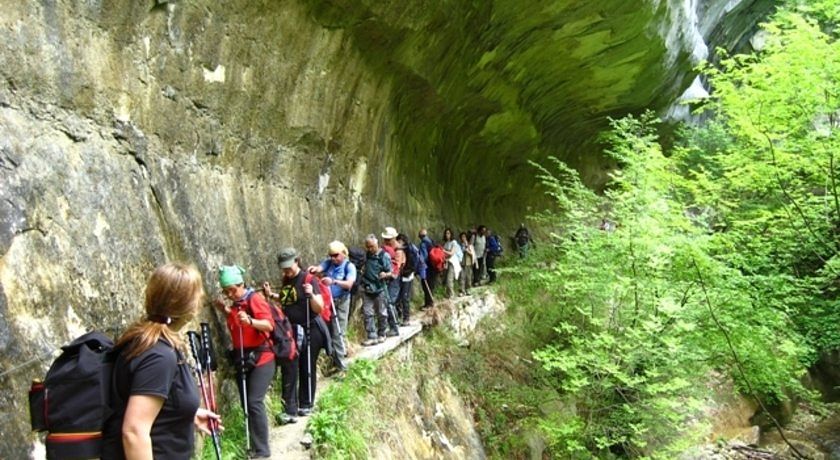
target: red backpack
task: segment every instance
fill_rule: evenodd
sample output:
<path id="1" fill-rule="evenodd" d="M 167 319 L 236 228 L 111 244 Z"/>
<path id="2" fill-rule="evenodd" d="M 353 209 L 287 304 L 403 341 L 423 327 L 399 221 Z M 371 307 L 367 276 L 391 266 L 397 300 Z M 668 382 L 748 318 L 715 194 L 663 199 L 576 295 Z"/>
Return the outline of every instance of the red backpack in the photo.
<path id="1" fill-rule="evenodd" d="M 276 361 L 291 362 L 297 359 L 298 355 L 297 345 L 294 331 L 294 327 L 282 311 L 277 305 L 269 303 L 274 325 L 273 330 L 269 333 L 269 337 L 271 344 L 271 348 L 275 356 Z"/>
<path id="2" fill-rule="evenodd" d="M 320 315 L 328 325 L 332 318 L 332 312 L 333 300 L 330 287 L 325 284 L 322 279 L 316 277 L 324 303 Z M 310 273 L 307 273 L 304 282 L 309 284 L 314 276 Z"/>
<path id="3" fill-rule="evenodd" d="M 428 260 L 429 258 L 429 263 L 436 271 L 440 272 L 444 270 L 445 264 L 445 253 L 440 245 L 436 245 L 429 251 Z"/>
<path id="4" fill-rule="evenodd" d="M 267 300 L 273 321 L 273 330 L 265 333 L 271 349 L 275 356 L 275 360 L 279 362 L 290 362 L 296 360 L 299 353 L 295 336 L 294 327 L 280 307 Z M 256 293 L 252 293 L 247 300 L 247 310 L 250 315 L 254 315 L 251 306 L 251 300 Z"/>

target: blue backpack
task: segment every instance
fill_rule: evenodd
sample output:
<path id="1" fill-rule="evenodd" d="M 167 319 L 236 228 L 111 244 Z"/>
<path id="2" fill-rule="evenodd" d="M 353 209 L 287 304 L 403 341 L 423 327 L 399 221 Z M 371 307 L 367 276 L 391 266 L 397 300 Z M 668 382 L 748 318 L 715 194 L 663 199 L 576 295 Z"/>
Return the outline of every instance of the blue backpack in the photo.
<path id="1" fill-rule="evenodd" d="M 425 269 L 425 262 L 420 255 L 420 251 L 415 244 L 409 242 L 407 246 L 404 249 L 406 257 L 406 262 L 401 270 L 401 276 L 409 276 L 414 273 L 418 273 Z"/>
<path id="2" fill-rule="evenodd" d="M 487 251 L 492 254 L 497 256 L 502 254 L 503 250 L 500 239 L 499 239 L 498 235 L 491 235 L 488 239 L 487 245 L 488 245 Z"/>

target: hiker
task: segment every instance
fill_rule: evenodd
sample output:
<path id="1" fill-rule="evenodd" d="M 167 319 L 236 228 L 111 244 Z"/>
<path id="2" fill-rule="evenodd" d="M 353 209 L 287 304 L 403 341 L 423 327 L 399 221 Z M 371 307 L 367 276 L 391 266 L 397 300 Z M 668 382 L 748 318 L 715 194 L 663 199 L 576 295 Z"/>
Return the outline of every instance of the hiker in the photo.
<path id="1" fill-rule="evenodd" d="M 392 278 L 387 283 L 388 319 L 389 329 L 389 333 L 394 332 L 398 333 L 397 303 L 400 289 L 400 271 L 405 262 L 405 254 L 401 251 L 397 251 L 396 237 L 399 235 L 394 227 L 386 227 L 384 232 L 381 235 L 383 239 L 382 249 L 391 257 Z"/>
<path id="2" fill-rule="evenodd" d="M 228 305 L 220 298 L 215 301 L 216 307 L 226 315 L 226 324 L 230 335 L 233 348 L 229 352 L 234 362 L 240 401 L 245 411 L 250 441 L 249 454 L 252 458 L 269 458 L 271 454 L 269 444 L 269 426 L 264 401 L 268 388 L 274 377 L 276 369 L 275 357 L 268 343 L 268 334 L 274 327 L 271 307 L 263 295 L 250 288 L 245 288 L 244 279 L 245 269 L 235 265 L 219 267 L 219 283 L 224 295 L 232 304 Z"/>
<path id="3" fill-rule="evenodd" d="M 521 223 L 519 228 L 515 234 L 514 238 L 517 248 L 518 253 L 520 258 L 526 258 L 528 254 L 532 241 L 530 234 L 527 228 L 524 223 Z M 605 220 L 602 220 L 602 229 L 606 229 L 603 226 Z"/>
<path id="4" fill-rule="evenodd" d="M 465 296 L 469 294 L 469 290 L 472 285 L 472 281 L 474 270 L 477 264 L 473 245 L 470 241 L 469 236 L 466 232 L 461 232 L 459 235 L 460 244 L 463 255 L 462 270 L 460 281 L 460 295 Z"/>
<path id="5" fill-rule="evenodd" d="M 278 256 L 278 264 L 283 275 L 282 284 L 278 293 L 272 293 L 270 284 L 266 282 L 263 286 L 264 292 L 270 297 L 278 300 L 291 323 L 298 326 L 297 330 L 299 335 L 303 331 L 304 336 L 297 363 L 288 363 L 288 370 L 296 369 L 298 378 L 297 395 L 298 407 L 286 407 L 286 414 L 289 415 L 296 410 L 298 416 L 309 416 L 313 407 L 317 385 L 317 359 L 321 350 L 330 348 L 330 336 L 327 325 L 320 316 L 324 303 L 318 280 L 312 275 L 306 283 L 307 273 L 300 268 L 300 259 L 295 249 L 290 247 L 281 250 Z M 287 388 L 285 373 L 283 379 L 284 395 Z M 281 370 L 286 371 L 287 366 L 283 365 Z M 294 382 L 289 382 L 288 386 L 292 387 Z M 302 337 L 297 337 L 299 344 Z"/>
<path id="6" fill-rule="evenodd" d="M 350 304 L 348 318 L 352 318 L 356 309 L 362 304 L 362 293 L 360 288 L 361 284 L 361 275 L 363 271 L 366 258 L 366 249 L 359 247 L 350 247 L 348 250 L 348 260 L 355 266 L 357 275 L 356 280 L 351 289 L 350 294 Z"/>
<path id="7" fill-rule="evenodd" d="M 476 262 L 472 269 L 473 273 L 472 278 L 472 285 L 475 286 L 479 285 L 483 279 L 487 277 L 486 260 L 486 227 L 483 225 L 479 225 L 472 240 Z"/>
<path id="8" fill-rule="evenodd" d="M 458 242 L 454 240 L 451 228 L 445 228 L 443 238 L 445 242 L 443 248 L 444 253 L 447 261 L 446 268 L 446 294 L 449 299 L 454 298 L 454 283 L 459 277 L 461 270 L 461 265 L 462 253 Z"/>
<path id="9" fill-rule="evenodd" d="M 398 332 L 386 331 L 388 321 L 387 306 L 387 282 L 393 278 L 390 256 L 379 247 L 378 241 L 375 235 L 369 234 L 365 240 L 366 257 L 365 266 L 362 277 L 362 307 L 367 338 L 362 342 L 362 346 L 371 346 L 385 341 L 387 335 L 398 335 Z"/>
<path id="10" fill-rule="evenodd" d="M 606 218 L 602 218 L 599 228 L 601 230 L 609 233 L 613 232 L 616 228 L 616 224 Z"/>
<path id="11" fill-rule="evenodd" d="M 119 350 L 113 369 L 113 413 L 104 425 L 102 458 L 113 459 L 136 458 L 162 458 L 189 460 L 193 454 L 194 438 L 194 426 L 206 434 L 210 434 L 209 420 L 220 420 L 218 415 L 200 407 L 200 396 L 189 366 L 181 350 L 186 347 L 178 333 L 184 325 L 192 319 L 203 302 L 204 292 L 201 276 L 195 266 L 174 262 L 156 268 L 149 279 L 145 291 L 145 316 L 126 330 L 118 340 L 115 349 Z"/>
<path id="12" fill-rule="evenodd" d="M 419 231 L 419 250 L 421 259 L 423 262 L 423 266 L 418 275 L 420 279 L 420 283 L 423 290 L 424 298 L 424 303 L 421 308 L 426 309 L 434 306 L 434 302 L 432 293 L 436 276 L 434 269 L 428 261 L 429 252 L 435 244 L 432 241 L 427 235 L 427 230 L 424 228 Z"/>
<path id="13" fill-rule="evenodd" d="M 422 271 L 425 264 L 422 259 L 419 250 L 409 239 L 405 234 L 400 233 L 397 237 L 398 250 L 404 253 L 406 261 L 400 272 L 400 288 L 397 305 L 398 312 L 404 325 L 410 321 L 410 303 L 412 295 L 413 282 L 418 272 Z"/>
<path id="14" fill-rule="evenodd" d="M 486 230 L 487 238 L 487 247 L 486 262 L 489 279 L 488 283 L 494 283 L 496 280 L 495 259 L 501 256 L 503 251 L 500 239 L 489 228 Z"/>
<path id="15" fill-rule="evenodd" d="M 334 364 L 341 371 L 347 370 L 343 360 L 347 354 L 345 341 L 350 305 L 351 292 L 357 277 L 356 267 L 348 258 L 349 252 L 346 246 L 340 241 L 333 241 L 328 246 L 328 258 L 324 259 L 319 265 L 308 267 L 308 272 L 315 274 L 325 274 L 321 281 L 330 288 L 337 318 L 333 319 L 331 332 Z"/>

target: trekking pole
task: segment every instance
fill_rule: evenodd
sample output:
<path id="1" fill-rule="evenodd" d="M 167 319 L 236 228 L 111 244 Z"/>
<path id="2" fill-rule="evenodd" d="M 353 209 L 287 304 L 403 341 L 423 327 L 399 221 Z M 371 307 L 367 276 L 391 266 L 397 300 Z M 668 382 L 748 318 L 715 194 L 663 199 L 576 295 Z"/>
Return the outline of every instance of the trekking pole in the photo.
<path id="1" fill-rule="evenodd" d="M 191 351 L 196 364 L 195 369 L 199 382 L 200 389 L 205 406 L 209 410 L 215 412 L 211 407 L 207 388 L 206 388 L 203 375 L 203 367 L 199 350 L 199 336 L 197 332 L 193 331 L 188 331 L 187 333 L 190 344 Z M 221 448 L 217 423 L 214 419 L 208 419 L 208 425 L 214 445 L 217 460 L 221 460 Z"/>
<path id="2" fill-rule="evenodd" d="M 395 305 L 392 301 L 389 287 L 389 283 L 386 282 L 384 292 L 385 292 L 385 296 L 387 300 L 387 307 L 388 313 L 393 320 L 396 327 L 398 328 L 396 309 Z M 389 323 L 388 325 L 389 329 L 391 326 Z"/>
<path id="3" fill-rule="evenodd" d="M 429 297 L 433 300 L 433 294 L 428 282 L 427 277 L 428 279 L 428 273 L 426 274 L 427 278 L 421 278 L 421 283 L 425 286 L 426 290 L 425 292 L 424 290 L 424 304 L 425 302 L 425 295 L 427 291 L 429 293 Z"/>
<path id="4" fill-rule="evenodd" d="M 312 382 L 311 349 L 311 344 L 310 346 L 311 338 L 310 315 L 310 304 L 311 296 L 307 295 L 306 304 L 306 326 L 305 330 L 306 336 L 307 366 L 307 389 L 310 408 L 311 410 L 314 405 L 311 380 Z"/>
<path id="5" fill-rule="evenodd" d="M 215 355 L 210 334 L 210 330 L 209 323 L 200 323 L 202 344 L 202 348 L 204 352 L 205 365 L 209 386 L 210 403 L 213 406 L 209 408 L 214 412 L 217 410 L 215 393 L 215 389 L 212 380 L 212 372 L 215 366 Z"/>
<path id="6" fill-rule="evenodd" d="M 239 349 L 240 355 L 240 363 L 241 383 L 242 399 L 245 424 L 244 424 L 246 440 L 246 452 L 250 447 L 249 416 L 247 396 L 247 385 L 245 367 L 245 365 L 243 335 L 243 329 L 241 323 L 239 326 L 239 337 L 240 345 Z"/>
<path id="7" fill-rule="evenodd" d="M 210 336 L 209 323 L 200 323 L 202 347 L 204 354 L 205 363 L 204 370 L 207 376 L 208 400 L 209 405 L 208 409 L 217 414 L 217 409 L 215 391 L 212 376 L 214 358 L 213 353 L 212 342 Z M 215 428 L 211 432 L 217 459 L 221 460 L 221 446 L 218 431 L 218 422 L 215 420 L 211 420 L 211 426 Z"/>

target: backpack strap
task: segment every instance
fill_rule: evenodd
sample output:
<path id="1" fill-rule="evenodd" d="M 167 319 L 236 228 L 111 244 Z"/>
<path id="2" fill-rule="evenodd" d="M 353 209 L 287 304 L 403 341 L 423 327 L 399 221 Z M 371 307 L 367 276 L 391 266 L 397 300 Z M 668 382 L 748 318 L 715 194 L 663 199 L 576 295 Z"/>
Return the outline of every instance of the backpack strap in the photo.
<path id="1" fill-rule="evenodd" d="M 351 262 L 350 262 L 349 258 L 345 257 L 345 259 L 340 266 L 338 267 L 342 269 L 342 278 L 338 281 L 346 281 L 348 274 L 348 267 Z M 346 295 L 350 294 L 350 289 L 345 289 L 338 286 L 342 292 L 339 297 L 343 297 Z M 335 297 L 332 301 L 335 302 Z"/>
<path id="2" fill-rule="evenodd" d="M 245 301 L 244 299 L 245 310 L 249 315 L 249 316 L 253 317 L 253 310 L 251 306 L 252 299 L 257 292 L 251 288 L 246 294 Z M 264 345 L 258 348 L 257 351 L 263 351 L 270 350 L 271 334 L 269 331 L 257 331 L 264 335 L 265 338 Z M 276 307 L 272 306 L 267 298 L 266 301 L 271 309 Z M 271 322 L 274 323 L 273 312 Z M 276 327 L 273 323 L 271 327 Z"/>
<path id="3" fill-rule="evenodd" d="M 392 270 L 392 265 L 390 262 L 390 256 L 387 264 L 384 256 L 387 254 L 385 251 L 380 249 L 379 255 L 378 255 L 380 263 L 383 267 L 387 267 L 389 272 Z"/>

